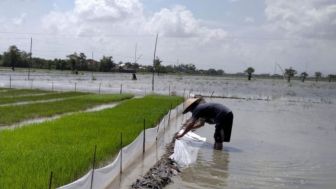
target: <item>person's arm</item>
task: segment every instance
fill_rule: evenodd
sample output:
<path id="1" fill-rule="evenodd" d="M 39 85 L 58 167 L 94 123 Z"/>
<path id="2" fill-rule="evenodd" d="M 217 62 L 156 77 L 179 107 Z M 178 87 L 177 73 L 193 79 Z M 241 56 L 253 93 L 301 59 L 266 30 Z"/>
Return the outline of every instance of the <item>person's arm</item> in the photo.
<path id="1" fill-rule="evenodd" d="M 176 134 L 176 139 L 178 139 L 182 137 L 192 129 L 193 129 L 194 125 L 196 121 L 196 119 L 192 117 L 186 121 L 183 125 L 182 129 Z"/>
<path id="2" fill-rule="evenodd" d="M 195 123 L 192 129 L 193 130 L 197 129 L 204 126 L 205 122 L 205 119 L 201 118 L 199 118 Z"/>

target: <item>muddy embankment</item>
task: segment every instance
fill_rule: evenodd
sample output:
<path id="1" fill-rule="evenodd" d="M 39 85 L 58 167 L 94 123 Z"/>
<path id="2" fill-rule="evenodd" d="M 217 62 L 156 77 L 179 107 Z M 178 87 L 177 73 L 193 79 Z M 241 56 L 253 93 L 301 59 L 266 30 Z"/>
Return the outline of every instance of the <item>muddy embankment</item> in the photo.
<path id="1" fill-rule="evenodd" d="M 170 157 L 174 152 L 174 150 L 175 138 L 174 138 L 171 143 L 169 143 L 166 147 L 166 151 L 165 153 L 157 163 L 142 177 L 136 180 L 131 186 L 132 189 L 145 189 L 149 188 L 154 189 L 160 189 L 172 182 L 172 177 L 180 172 L 180 168 L 174 160 L 170 159 Z"/>

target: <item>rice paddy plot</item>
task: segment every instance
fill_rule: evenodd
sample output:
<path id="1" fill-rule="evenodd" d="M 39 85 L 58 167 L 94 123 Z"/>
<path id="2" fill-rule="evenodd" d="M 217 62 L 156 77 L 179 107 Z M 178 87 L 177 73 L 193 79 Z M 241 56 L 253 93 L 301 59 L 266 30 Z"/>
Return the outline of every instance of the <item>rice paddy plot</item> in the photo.
<path id="1" fill-rule="evenodd" d="M 119 101 L 131 98 L 134 96 L 126 93 L 121 95 L 117 94 L 106 94 L 102 95 L 94 94 L 88 94 L 90 95 L 77 96 L 72 98 L 66 99 L 60 101 L 46 102 L 37 103 L 12 106 L 4 106 L 0 107 L 0 126 L 6 126 L 26 120 L 30 119 L 34 119 L 44 117 L 48 117 L 56 115 L 70 112 L 74 112 L 91 108 L 97 105 Z"/>
<path id="2" fill-rule="evenodd" d="M 123 144 L 124 146 L 132 142 L 140 133 L 143 129 L 143 120 L 146 119 L 146 128 L 152 127 L 168 112 L 171 107 L 174 107 L 181 103 L 183 99 L 179 97 L 165 96 L 147 96 L 143 98 L 131 99 L 123 102 L 114 108 L 104 110 L 97 112 L 85 112 L 62 117 L 56 120 L 33 125 L 29 127 L 24 127 L 13 130 L 6 130 L 0 131 L 0 147 L 1 151 L 0 156 L 0 188 L 9 188 L 13 189 L 20 188 L 47 188 L 51 171 L 53 172 L 53 177 L 52 188 L 64 185 L 71 182 L 84 175 L 91 168 L 93 151 L 96 144 L 97 148 L 96 159 L 99 166 L 103 166 L 115 156 L 120 148 L 120 133 L 123 133 Z M 99 96 L 90 96 L 93 98 L 99 98 Z"/>
<path id="3" fill-rule="evenodd" d="M 36 89 L 1 89 L 0 92 L 0 97 L 10 97 L 21 96 L 25 96 L 41 94 L 51 93 L 51 91 L 47 91 Z"/>
<path id="4" fill-rule="evenodd" d="M 0 105 L 5 104 L 22 102 L 37 101 L 45 100 L 49 100 L 63 98 L 67 98 L 72 97 L 89 94 L 90 93 L 74 92 L 57 92 L 53 93 L 46 93 L 39 95 L 35 95 L 29 96 L 31 95 L 17 96 L 4 96 L 6 97 L 0 96 Z"/>

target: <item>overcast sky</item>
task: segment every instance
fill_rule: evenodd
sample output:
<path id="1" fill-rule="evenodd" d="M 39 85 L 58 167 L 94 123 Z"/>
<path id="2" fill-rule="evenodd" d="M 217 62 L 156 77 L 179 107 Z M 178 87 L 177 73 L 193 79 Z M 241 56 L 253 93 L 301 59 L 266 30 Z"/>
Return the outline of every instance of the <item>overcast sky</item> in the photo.
<path id="1" fill-rule="evenodd" d="M 155 39 L 155 34 L 159 34 L 157 55 L 163 60 L 163 64 L 191 63 L 202 69 L 214 68 L 223 70 L 230 73 L 242 72 L 249 66 L 255 67 L 256 73 L 280 73 L 280 67 L 285 68 L 292 67 L 300 73 L 306 71 L 311 74 L 318 70 L 325 74 L 336 73 L 336 0 L 0 0 L 0 52 L 6 51 L 10 45 L 17 45 L 20 49 L 29 51 L 30 37 L 33 37 L 33 56 L 48 58 L 64 58 L 69 54 L 75 52 L 84 52 L 90 59 L 93 54 L 94 59 L 99 60 L 103 55 L 112 56 L 116 62 L 123 61 L 134 62 L 136 43 L 138 62 L 142 64 L 152 64 Z"/>

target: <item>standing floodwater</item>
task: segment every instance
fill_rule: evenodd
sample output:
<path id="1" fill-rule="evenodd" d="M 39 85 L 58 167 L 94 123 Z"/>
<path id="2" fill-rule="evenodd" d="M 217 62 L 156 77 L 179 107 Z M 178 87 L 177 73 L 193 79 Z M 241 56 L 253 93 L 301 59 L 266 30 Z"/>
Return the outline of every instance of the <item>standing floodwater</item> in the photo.
<path id="1" fill-rule="evenodd" d="M 224 143 L 224 151 L 214 151 L 212 148 L 213 140 L 214 126 L 208 125 L 198 130 L 198 134 L 207 138 L 209 143 L 200 149 L 196 163 L 184 169 L 181 175 L 174 178 L 174 183 L 167 188 L 171 189 L 180 188 L 290 188 L 309 188 L 313 189 L 318 188 L 336 188 L 336 124 L 335 122 L 336 110 L 335 104 L 325 103 L 274 101 L 266 101 L 217 99 L 207 100 L 222 103 L 232 108 L 235 116 L 231 143 Z"/>
<path id="2" fill-rule="evenodd" d="M 207 138 L 208 143 L 200 149 L 196 163 L 184 169 L 180 175 L 174 178 L 174 184 L 167 185 L 169 189 L 183 188 L 268 188 L 302 188 L 307 189 L 323 188 L 332 189 L 336 188 L 336 121 L 336 83 L 307 81 L 303 83 L 297 80 L 293 81 L 289 85 L 285 80 L 273 79 L 257 79 L 253 81 L 248 81 L 244 78 L 172 75 L 155 76 L 155 92 L 164 94 L 173 93 L 188 96 L 189 93 L 229 97 L 237 99 L 207 99 L 207 101 L 221 103 L 231 108 L 234 114 L 234 124 L 230 143 L 224 143 L 224 151 L 214 151 L 212 147 L 213 143 L 214 125 L 207 125 L 196 132 L 200 135 Z M 137 80 L 131 80 L 130 75 L 126 74 L 94 73 L 95 78 L 93 81 L 91 73 L 84 73 L 80 75 L 75 75 L 64 72 L 54 72 L 50 73 L 36 72 L 27 81 L 25 72 L 1 72 L 0 77 L 0 87 L 27 88 L 38 88 L 48 90 L 73 90 L 103 93 L 129 92 L 139 94 L 148 94 L 151 90 L 151 74 L 137 74 Z M 126 177 L 121 184 L 114 188 L 128 188 L 145 170 L 153 164 L 157 158 L 155 153 L 150 159 L 141 166 L 132 170 L 133 175 Z M 237 98 L 244 98 L 250 100 L 243 100 Z M 165 140 L 170 141 L 171 137 Z"/>

